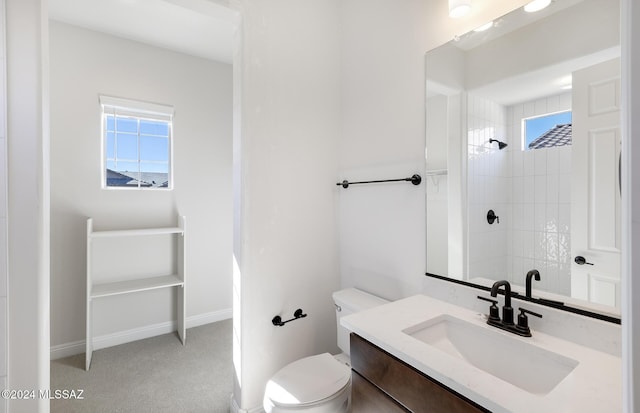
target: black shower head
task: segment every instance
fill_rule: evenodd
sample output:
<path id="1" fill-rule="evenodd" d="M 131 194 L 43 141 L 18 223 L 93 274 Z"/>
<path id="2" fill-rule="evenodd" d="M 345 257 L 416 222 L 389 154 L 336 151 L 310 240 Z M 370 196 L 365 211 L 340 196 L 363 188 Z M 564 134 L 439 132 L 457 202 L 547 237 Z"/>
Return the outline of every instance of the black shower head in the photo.
<path id="1" fill-rule="evenodd" d="M 490 138 L 489 143 L 497 142 L 498 144 L 499 150 L 501 150 L 505 148 L 508 144 L 497 140 L 495 139 L 491 139 Z"/>

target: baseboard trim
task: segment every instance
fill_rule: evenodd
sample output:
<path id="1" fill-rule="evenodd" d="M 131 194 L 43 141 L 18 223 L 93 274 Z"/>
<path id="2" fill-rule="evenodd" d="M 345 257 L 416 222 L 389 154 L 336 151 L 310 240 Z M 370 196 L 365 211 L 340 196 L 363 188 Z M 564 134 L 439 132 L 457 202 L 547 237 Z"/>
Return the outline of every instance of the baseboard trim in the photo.
<path id="1" fill-rule="evenodd" d="M 96 350 L 156 336 L 170 333 L 176 330 L 177 326 L 176 321 L 155 324 L 95 337 L 93 340 L 94 350 Z M 186 329 L 228 319 L 232 317 L 232 310 L 230 308 L 188 317 L 185 321 Z M 50 347 L 50 359 L 53 360 L 83 353 L 85 352 L 85 340 L 80 340 Z"/>
<path id="2" fill-rule="evenodd" d="M 191 316 L 186 318 L 185 322 L 186 324 L 186 328 L 191 328 L 216 322 L 232 318 L 232 308 L 227 308 L 229 309 L 225 309 L 207 313 Z"/>
<path id="3" fill-rule="evenodd" d="M 241 409 L 237 404 L 234 394 L 231 394 L 230 401 L 230 412 L 233 413 L 265 413 L 264 409 L 261 407 L 257 407 L 250 409 Z"/>

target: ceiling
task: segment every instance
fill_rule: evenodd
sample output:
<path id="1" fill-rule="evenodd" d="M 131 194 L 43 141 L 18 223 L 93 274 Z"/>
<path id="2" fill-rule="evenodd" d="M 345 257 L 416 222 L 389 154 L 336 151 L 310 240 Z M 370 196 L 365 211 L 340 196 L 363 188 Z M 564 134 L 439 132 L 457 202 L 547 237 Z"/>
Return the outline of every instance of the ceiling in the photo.
<path id="1" fill-rule="evenodd" d="M 480 84 L 466 84 L 469 91 L 506 106 L 557 94 L 569 93 L 572 83 L 572 72 L 620 56 L 620 46 L 618 45 L 597 50 L 587 33 L 604 33 L 605 37 L 619 28 L 598 23 L 606 20 L 606 11 L 615 10 L 613 0 L 588 1 L 584 0 L 554 0 L 548 8 L 535 13 L 527 13 L 519 8 L 495 20 L 493 27 L 483 32 L 469 32 L 458 37 L 448 44 L 469 54 L 486 46 L 499 39 L 512 37 L 510 42 L 514 44 L 523 39 L 516 32 L 541 23 L 550 42 L 539 42 L 539 47 L 517 57 L 520 72 L 505 72 L 505 76 Z M 571 38 L 569 33 L 582 33 L 578 40 L 572 39 L 572 50 L 560 49 L 564 38 Z M 500 66 L 514 59 L 502 53 L 506 60 L 482 61 L 482 67 L 487 68 L 493 64 Z M 555 14 L 554 24 L 545 23 L 545 19 Z M 546 59 L 550 62 L 542 67 L 537 63 Z M 574 50 L 579 50 L 585 54 L 575 55 Z M 514 49 L 505 49 L 512 53 Z M 548 57 L 555 53 L 555 58 Z M 612 6 L 606 10 L 601 8 Z"/>
<path id="2" fill-rule="evenodd" d="M 212 0 L 49 0 L 49 17 L 53 20 L 101 32 L 115 36 L 207 59 L 228 63 L 232 63 L 233 41 L 237 18 L 237 13 Z"/>
<path id="3" fill-rule="evenodd" d="M 547 7 L 537 12 L 531 13 L 525 12 L 523 7 L 518 8 L 504 16 L 497 18 L 493 20 L 493 25 L 489 30 L 483 31 L 472 31 L 455 37 L 453 44 L 461 50 L 468 51 L 476 47 L 529 25 L 577 4 L 584 0 L 555 0 Z"/>

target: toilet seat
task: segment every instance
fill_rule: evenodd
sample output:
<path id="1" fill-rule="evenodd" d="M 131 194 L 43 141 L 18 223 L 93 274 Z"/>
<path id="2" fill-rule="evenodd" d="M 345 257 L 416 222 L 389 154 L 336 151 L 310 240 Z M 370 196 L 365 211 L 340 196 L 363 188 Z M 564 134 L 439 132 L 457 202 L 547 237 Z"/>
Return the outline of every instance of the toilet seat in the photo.
<path id="1" fill-rule="evenodd" d="M 329 353 L 325 353 L 308 357 L 290 363 L 277 372 L 267 384 L 265 395 L 274 405 L 285 407 L 301 406 L 314 404 L 338 394 L 350 384 L 351 371 L 348 366 L 339 362 Z"/>

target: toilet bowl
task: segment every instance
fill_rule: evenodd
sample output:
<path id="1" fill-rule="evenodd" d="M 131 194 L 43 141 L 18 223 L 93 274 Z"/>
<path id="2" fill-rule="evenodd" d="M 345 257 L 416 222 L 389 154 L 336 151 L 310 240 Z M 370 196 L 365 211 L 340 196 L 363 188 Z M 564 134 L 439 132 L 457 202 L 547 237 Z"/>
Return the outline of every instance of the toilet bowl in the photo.
<path id="1" fill-rule="evenodd" d="M 263 406 L 267 413 L 294 412 L 320 413 L 329 412 L 348 412 L 350 397 L 350 367 L 337 361 L 330 353 L 323 353 L 294 361 L 277 372 L 269 381 L 266 388 Z"/>
<path id="2" fill-rule="evenodd" d="M 346 413 L 350 410 L 351 382 L 351 369 L 349 361 L 349 331 L 340 325 L 340 317 L 347 315 L 389 302 L 388 301 L 354 288 L 336 291 L 333 296 L 336 312 L 338 345 L 343 352 L 337 355 L 325 353 L 307 357 L 295 361 L 280 369 L 268 382 L 264 392 L 263 407 L 266 413 L 302 412 L 309 413 Z"/>

